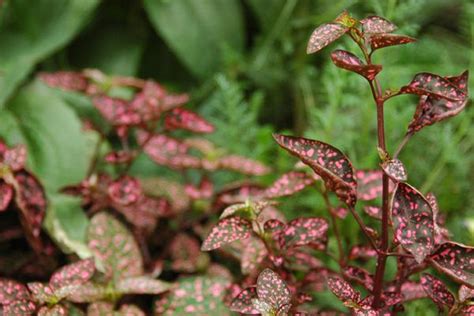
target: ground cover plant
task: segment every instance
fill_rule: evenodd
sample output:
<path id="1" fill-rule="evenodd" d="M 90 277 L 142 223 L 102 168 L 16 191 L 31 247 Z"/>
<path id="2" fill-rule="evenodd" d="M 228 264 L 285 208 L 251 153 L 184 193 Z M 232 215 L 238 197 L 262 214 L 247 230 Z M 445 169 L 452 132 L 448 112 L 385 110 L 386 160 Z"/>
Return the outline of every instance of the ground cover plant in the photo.
<path id="1" fill-rule="evenodd" d="M 419 301 L 426 310 L 452 315 L 473 314 L 474 280 L 474 250 L 446 228 L 447 220 L 434 195 L 447 194 L 435 186 L 432 192 L 415 187 L 410 161 L 419 158 L 406 155 L 409 143 L 427 131 L 437 132 L 433 124 L 459 114 L 468 104 L 468 72 L 458 68 L 441 75 L 425 72 L 416 74 L 400 88 L 382 89 L 381 76 L 396 70 L 379 62 L 378 55 L 397 45 L 418 45 L 413 37 L 398 34 L 396 26 L 385 18 L 371 15 L 359 21 L 345 11 L 332 21 L 316 27 L 309 40 L 306 53 L 316 53 L 340 38 L 346 38 L 347 46 L 340 46 L 329 55 L 336 75 L 367 82 L 377 114 L 370 123 L 377 132 L 376 146 L 358 146 L 356 152 L 377 153 L 380 162 L 371 169 L 362 168 L 340 149 L 323 141 L 272 132 L 257 125 L 256 116 L 262 95 L 248 91 L 248 82 L 240 85 L 242 66 L 229 62 L 229 74 L 219 74 L 212 86 L 186 94 L 157 81 L 88 68 L 80 71 L 41 71 L 9 101 L 15 87 L 27 73 L 12 66 L 0 68 L 0 102 L 8 101 L 7 110 L 0 109 L 0 201 L 0 249 L 7 255 L 0 255 L 0 312 L 4 315 L 339 315 L 400 315 Z M 400 134 L 387 126 L 393 102 L 401 98 L 413 110 L 414 116 L 397 148 L 388 141 Z M 196 76 L 203 78 L 218 67 L 217 58 L 194 59 L 187 44 L 193 37 L 172 46 Z M 272 37 L 277 37 L 297 3 L 288 0 L 252 66 L 263 71 Z M 164 9 L 179 4 L 144 1 L 151 18 L 168 42 L 173 40 Z M 71 102 L 81 121 L 58 105 L 58 96 Z M 198 112 L 196 106 L 210 88 L 216 91 Z M 265 164 L 251 158 L 270 148 L 271 154 Z M 322 213 L 304 213 L 298 208 L 309 203 L 314 210 L 323 204 Z M 89 0 L 81 5 L 84 17 L 99 1 Z M 44 52 L 38 51 L 22 61 L 33 64 Z M 201 45 L 207 48 L 217 45 L 207 37 Z M 22 10 L 21 0 L 4 5 Z M 210 13 L 218 1 L 203 2 Z M 39 109 L 49 109 L 45 125 Z M 233 18 L 228 17 L 229 30 L 235 25 Z M 307 128 L 301 124 L 294 129 L 299 133 Z M 210 48 L 208 56 L 220 54 Z M 232 33 L 232 41 L 241 37 Z"/>

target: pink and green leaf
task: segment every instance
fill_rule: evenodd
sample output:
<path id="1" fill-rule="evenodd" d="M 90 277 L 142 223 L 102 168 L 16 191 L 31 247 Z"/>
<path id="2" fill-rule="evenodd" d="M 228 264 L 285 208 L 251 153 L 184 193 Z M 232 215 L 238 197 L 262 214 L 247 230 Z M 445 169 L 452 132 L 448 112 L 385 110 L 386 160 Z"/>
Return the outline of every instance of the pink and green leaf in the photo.
<path id="1" fill-rule="evenodd" d="M 395 231 L 394 235 L 395 239 L 408 251 L 412 254 L 419 264 L 434 250 L 434 229 L 433 216 L 430 204 L 421 193 L 406 183 L 401 182 L 398 185 L 392 201 L 392 218 Z"/>
<path id="2" fill-rule="evenodd" d="M 358 303 L 361 299 L 360 293 L 353 289 L 350 284 L 339 277 L 334 277 L 330 276 L 327 280 L 327 284 L 329 288 L 338 298 L 340 300 L 347 306 L 352 306 Z"/>
<path id="3" fill-rule="evenodd" d="M 242 174 L 249 175 L 259 176 L 267 174 L 270 172 L 270 168 L 263 164 L 255 160 L 240 156 L 236 155 L 230 155 L 222 157 L 218 161 L 218 165 L 220 169 L 224 169 L 233 171 L 238 172 Z"/>
<path id="4" fill-rule="evenodd" d="M 5 150 L 3 150 L 1 159 L 3 164 L 7 166 L 13 171 L 18 171 L 24 168 L 26 163 L 26 159 L 27 153 L 26 148 L 25 146 L 20 144 L 10 148 L 5 148 Z"/>
<path id="5" fill-rule="evenodd" d="M 67 286 L 71 286 L 80 285 L 85 283 L 91 279 L 94 274 L 95 270 L 95 264 L 93 258 L 82 260 L 65 266 L 53 274 L 50 280 L 49 284 L 52 288 L 54 290 Z"/>
<path id="6" fill-rule="evenodd" d="M 407 180 L 407 173 L 403 163 L 400 160 L 396 159 L 391 159 L 381 163 L 381 166 L 383 170 L 390 178 L 396 182 L 402 182 Z"/>
<path id="7" fill-rule="evenodd" d="M 107 294 L 107 290 L 105 286 L 91 282 L 87 282 L 87 283 L 77 286 L 72 292 L 67 295 L 67 300 L 76 303 L 86 303 L 99 301 L 106 298 Z"/>
<path id="8" fill-rule="evenodd" d="M 113 202 L 119 205 L 129 205 L 134 203 L 138 201 L 143 194 L 141 186 L 137 179 L 127 175 L 119 178 L 115 180 L 109 185 L 108 190 L 108 194 Z"/>
<path id="9" fill-rule="evenodd" d="M 382 218 L 382 211 L 381 207 L 369 205 L 367 205 L 363 207 L 364 212 L 371 217 L 376 219 L 381 220 Z"/>
<path id="10" fill-rule="evenodd" d="M 265 258 L 268 256 L 268 252 L 264 244 L 259 238 L 251 237 L 245 246 L 242 252 L 241 259 L 241 268 L 242 274 L 247 275 L 252 273 L 256 271 Z"/>
<path id="11" fill-rule="evenodd" d="M 170 254 L 172 261 L 171 266 L 173 270 L 181 272 L 191 273 L 195 272 L 199 269 L 202 264 L 209 260 L 208 255 L 200 251 L 200 242 L 194 237 L 185 233 L 180 233 L 175 236 L 169 247 Z"/>
<path id="12" fill-rule="evenodd" d="M 250 314 L 255 315 L 261 313 L 256 309 L 254 308 L 253 304 L 253 300 L 258 298 L 257 294 L 256 287 L 248 287 L 239 293 L 233 300 L 230 307 L 231 311 L 232 311 L 244 314 Z"/>
<path id="13" fill-rule="evenodd" d="M 40 73 L 39 76 L 41 80 L 49 86 L 56 88 L 60 88 L 64 90 L 81 92 L 86 91 L 88 86 L 88 82 L 86 78 L 82 73 L 69 71 L 57 71 L 59 72 L 47 73 Z"/>
<path id="14" fill-rule="evenodd" d="M 291 171 L 283 175 L 279 178 L 269 187 L 265 191 L 264 196 L 267 198 L 274 198 L 292 195 L 304 189 L 315 182 L 315 179 L 306 173 L 304 172 Z"/>
<path id="15" fill-rule="evenodd" d="M 429 274 L 425 273 L 420 277 L 422 287 L 426 293 L 441 309 L 445 306 L 451 308 L 455 303 L 455 299 L 452 293 L 450 292 L 442 281 Z"/>
<path id="16" fill-rule="evenodd" d="M 379 34 L 371 34 L 369 40 L 372 49 L 374 52 L 374 50 L 390 46 L 406 44 L 416 41 L 417 40 L 409 36 L 392 34 L 381 33 Z"/>
<path id="17" fill-rule="evenodd" d="M 362 28 L 363 33 L 367 34 L 380 33 L 390 33 L 396 30 L 397 29 L 396 25 L 389 21 L 384 18 L 377 16 L 368 16 L 360 21 Z"/>
<path id="18" fill-rule="evenodd" d="M 94 302 L 88 306 L 87 311 L 87 316 L 110 316 L 114 315 L 114 307 L 112 303 L 106 302 Z"/>
<path id="19" fill-rule="evenodd" d="M 328 144 L 314 140 L 304 138 L 274 134 L 274 138 L 280 146 L 309 166 L 319 175 L 323 178 L 328 189 L 335 192 L 339 199 L 351 207 L 355 205 L 357 198 L 357 183 L 354 176 L 354 170 L 351 163 L 341 151 Z"/>
<path id="20" fill-rule="evenodd" d="M 409 84 L 401 88 L 400 91 L 403 93 L 411 94 L 415 94 L 423 96 L 430 96 L 438 98 L 446 99 L 450 101 L 465 101 L 467 94 L 464 85 L 464 89 L 460 88 L 455 84 L 448 79 L 435 74 L 429 73 L 417 73 Z M 467 76 L 467 73 L 464 75 Z"/>
<path id="21" fill-rule="evenodd" d="M 68 309 L 64 306 L 60 304 L 57 304 L 51 307 L 45 306 L 44 306 L 39 310 L 38 315 L 39 316 L 67 316 L 70 314 L 69 313 Z"/>
<path id="22" fill-rule="evenodd" d="M 8 305 L 3 306 L 3 311 L 2 311 L 4 316 L 28 316 L 32 315 L 35 311 L 36 309 L 36 305 L 34 302 L 27 300 L 17 300 Z"/>
<path id="23" fill-rule="evenodd" d="M 46 283 L 36 282 L 32 282 L 27 284 L 27 286 L 32 295 L 33 300 L 39 303 L 39 304 L 43 304 L 55 300 L 55 295 L 54 290 Z"/>
<path id="24" fill-rule="evenodd" d="M 143 275 L 143 263 L 141 254 L 138 246 L 132 235 L 123 224 L 111 215 L 105 212 L 102 212 L 95 215 L 91 220 L 88 233 L 88 245 L 95 257 L 101 261 L 104 266 L 106 277 L 117 280 L 132 277 Z"/>
<path id="25" fill-rule="evenodd" d="M 282 234 L 282 237 L 284 241 L 286 249 L 287 248 L 302 246 L 312 244 L 321 244 L 325 245 L 327 238 L 328 223 L 325 219 L 313 217 L 314 218 L 298 218 L 291 221 L 287 224 Z"/>
<path id="26" fill-rule="evenodd" d="M 251 235 L 252 229 L 251 222 L 248 220 L 237 216 L 225 218 L 219 221 L 216 226 L 213 227 L 210 233 L 203 243 L 200 250 L 207 251 L 213 250 L 219 248 L 224 245 L 230 243 L 234 241 L 249 238 Z"/>
<path id="27" fill-rule="evenodd" d="M 260 273 L 257 280 L 257 293 L 259 300 L 260 300 L 268 304 L 277 310 L 286 305 L 291 304 L 291 294 L 289 289 L 285 282 L 278 274 L 273 271 L 269 269 L 266 269 Z"/>
<path id="28" fill-rule="evenodd" d="M 113 125 L 118 126 L 131 126 L 140 124 L 141 120 L 140 116 L 135 112 L 130 109 L 129 101 L 123 99 L 115 98 L 104 95 L 93 97 L 92 101 L 94 105 L 104 118 Z"/>
<path id="29" fill-rule="evenodd" d="M 312 33 L 308 42 L 306 53 L 309 54 L 315 53 L 335 41 L 346 33 L 350 28 L 345 27 L 338 23 L 329 23 L 327 24 L 323 24 L 315 29 Z"/>
<path id="30" fill-rule="evenodd" d="M 373 276 L 369 272 L 362 268 L 355 266 L 347 265 L 349 266 L 344 267 L 343 272 L 343 273 L 347 279 L 351 280 L 360 284 L 366 288 L 367 290 L 371 291 L 373 290 L 374 282 Z"/>
<path id="31" fill-rule="evenodd" d="M 8 279 L 0 279 L 0 305 L 8 305 L 15 301 L 24 300 L 30 300 L 30 295 L 26 287 L 22 284 L 16 281 Z"/>
<path id="32" fill-rule="evenodd" d="M 145 276 L 135 277 L 123 279 L 119 280 L 116 284 L 116 291 L 123 294 L 160 294 L 170 289 L 170 284 L 166 282 L 159 280 L 150 278 Z"/>
<path id="33" fill-rule="evenodd" d="M 349 253 L 349 259 L 351 260 L 355 260 L 359 259 L 368 260 L 373 258 L 377 256 L 377 253 L 373 247 L 368 245 L 357 245 L 352 247 Z"/>
<path id="34" fill-rule="evenodd" d="M 197 133 L 212 133 L 214 130 L 214 126 L 206 120 L 196 113 L 186 109 L 182 108 L 175 108 L 167 114 L 165 120 L 165 124 L 166 128 L 170 130 L 177 129 L 183 129 L 191 131 Z"/>
<path id="35" fill-rule="evenodd" d="M 458 291 L 458 297 L 460 302 L 463 303 L 467 301 L 467 300 L 471 300 L 474 299 L 474 288 L 471 288 L 465 285 L 461 285 Z"/>
<path id="36" fill-rule="evenodd" d="M 365 201 L 376 199 L 382 195 L 382 182 L 383 172 L 380 170 L 357 170 L 355 174 L 357 181 L 357 193 L 358 199 Z"/>
<path id="37" fill-rule="evenodd" d="M 430 257 L 430 260 L 436 269 L 446 274 L 457 282 L 464 284 L 470 287 L 474 287 L 474 247 L 466 246 L 458 243 L 450 242 L 446 242 L 439 247 Z"/>
<path id="38" fill-rule="evenodd" d="M 376 76 L 382 69 L 382 65 L 375 65 L 373 64 L 369 65 L 365 64 L 355 55 L 347 51 L 341 50 L 336 50 L 331 53 L 331 58 L 333 62 L 337 67 L 350 71 L 357 73 L 362 76 L 368 80 L 373 80 Z"/>

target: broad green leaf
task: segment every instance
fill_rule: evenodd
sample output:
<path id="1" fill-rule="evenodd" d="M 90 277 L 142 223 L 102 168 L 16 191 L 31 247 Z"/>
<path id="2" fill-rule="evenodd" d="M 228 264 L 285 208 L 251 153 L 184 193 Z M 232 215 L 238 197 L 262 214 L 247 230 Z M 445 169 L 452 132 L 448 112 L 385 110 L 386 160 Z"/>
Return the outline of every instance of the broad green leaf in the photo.
<path id="1" fill-rule="evenodd" d="M 0 47 L 4 47 L 0 51 L 0 106 L 2 106 L 20 84 L 34 68 L 35 64 L 65 45 L 78 33 L 101 0 L 44 0 L 40 1 L 20 0 L 14 1 L 8 1 L 8 5 L 4 6 L 6 12 L 2 15 L 3 19 L 0 23 Z"/>
<path id="2" fill-rule="evenodd" d="M 32 172 L 42 180 L 42 184 L 46 187 L 47 192 L 54 193 L 60 188 L 66 185 L 79 182 L 85 177 L 89 162 L 90 154 L 93 149 L 89 146 L 87 134 L 81 130 L 81 123 L 73 111 L 66 104 L 43 85 L 38 82 L 23 89 L 7 104 L 6 108 L 0 111 L 0 118 L 6 118 L 2 122 L 5 126 L 0 127 L 0 135 L 9 143 L 21 142 L 27 146 L 28 158 L 27 165 Z"/>
<path id="3" fill-rule="evenodd" d="M 235 0 L 175 0 L 171 1 L 159 0 L 145 0 L 144 4 L 148 15 L 155 29 L 191 72 L 198 77 L 206 77 L 214 73 L 222 63 L 226 48 L 238 52 L 242 50 L 244 42 L 244 31 L 240 3 Z"/>

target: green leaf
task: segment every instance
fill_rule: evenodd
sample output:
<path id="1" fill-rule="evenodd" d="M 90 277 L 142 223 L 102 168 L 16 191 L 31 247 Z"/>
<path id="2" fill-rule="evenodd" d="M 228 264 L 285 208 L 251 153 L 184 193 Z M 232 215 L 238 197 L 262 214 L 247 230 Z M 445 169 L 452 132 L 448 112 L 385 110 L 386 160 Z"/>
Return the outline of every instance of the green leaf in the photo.
<path id="1" fill-rule="evenodd" d="M 86 175 L 91 153 L 93 149 L 88 142 L 87 134 L 81 131 L 81 123 L 72 110 L 62 100 L 57 98 L 51 91 L 41 84 L 37 82 L 23 89 L 7 104 L 6 108 L 0 111 L 0 119 L 5 117 L 0 128 L 0 135 L 9 143 L 21 142 L 27 145 L 28 166 L 31 171 L 42 180 L 42 184 L 46 187 L 47 192 L 54 193 L 60 188 L 69 184 L 80 182 Z"/>
<path id="2" fill-rule="evenodd" d="M 222 63 L 225 48 L 240 52 L 244 44 L 244 30 L 240 3 L 235 0 L 175 0 L 171 1 L 157 0 L 145 0 L 144 5 L 151 21 L 156 30 L 164 39 L 167 44 L 194 75 L 201 78 L 206 77 L 214 73 Z"/>
<path id="3" fill-rule="evenodd" d="M 4 104 L 18 86 L 34 68 L 35 64 L 62 47 L 72 39 L 84 25 L 86 21 L 99 3 L 99 0 L 44 0 L 40 1 L 20 0 L 14 0 L 5 5 L 4 19 L 0 23 L 0 47 L 5 48 L 0 51 L 0 108 Z"/>

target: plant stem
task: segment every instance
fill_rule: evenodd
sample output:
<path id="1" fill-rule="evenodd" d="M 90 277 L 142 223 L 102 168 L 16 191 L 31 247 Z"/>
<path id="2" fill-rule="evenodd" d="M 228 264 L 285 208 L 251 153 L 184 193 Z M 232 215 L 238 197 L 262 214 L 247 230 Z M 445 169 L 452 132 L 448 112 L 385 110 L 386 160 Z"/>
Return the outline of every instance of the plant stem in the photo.
<path id="1" fill-rule="evenodd" d="M 327 208 L 330 215 L 334 233 L 335 237 L 336 237 L 339 255 L 338 264 L 342 267 L 346 266 L 345 265 L 345 261 L 344 251 L 342 245 L 341 235 L 337 224 L 337 219 L 334 213 L 334 210 L 329 199 L 328 194 L 326 189 L 324 188 L 321 192 Z"/>
<path id="2" fill-rule="evenodd" d="M 396 159 L 400 153 L 401 151 L 410 139 L 413 134 L 411 133 L 407 133 L 402 140 L 395 151 L 393 155 L 393 159 Z"/>

